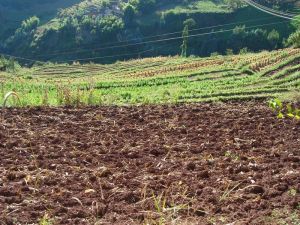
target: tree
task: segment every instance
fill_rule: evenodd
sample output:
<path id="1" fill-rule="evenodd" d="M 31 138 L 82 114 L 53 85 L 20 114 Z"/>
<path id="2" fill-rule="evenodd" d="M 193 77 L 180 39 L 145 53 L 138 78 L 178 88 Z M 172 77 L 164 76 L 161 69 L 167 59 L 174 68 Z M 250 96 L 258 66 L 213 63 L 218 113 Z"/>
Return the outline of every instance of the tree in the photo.
<path id="1" fill-rule="evenodd" d="M 124 21 L 126 25 L 131 25 L 135 16 L 135 10 L 133 6 L 129 4 L 125 7 L 124 12 Z"/>
<path id="2" fill-rule="evenodd" d="M 195 26 L 196 24 L 195 20 L 191 18 L 188 19 L 183 22 L 184 27 L 185 26 L 188 26 L 188 28 L 191 28 Z"/>
<path id="3" fill-rule="evenodd" d="M 291 23 L 291 25 L 294 27 L 292 28 L 299 29 L 300 27 L 300 15 L 298 15 L 294 17 Z"/>
<path id="4" fill-rule="evenodd" d="M 183 42 L 181 46 L 181 56 L 183 57 L 187 57 L 188 42 L 189 30 L 188 25 L 185 25 L 183 31 L 182 36 L 183 38 Z"/>
<path id="5" fill-rule="evenodd" d="M 137 3 L 137 7 L 138 11 L 140 11 L 142 13 L 146 13 L 150 12 L 154 9 L 156 2 L 156 0 L 139 0 Z"/>
<path id="6" fill-rule="evenodd" d="M 297 31 L 290 35 L 288 39 L 287 40 L 286 44 L 287 46 L 300 47 L 300 30 L 297 30 Z"/>
<path id="7" fill-rule="evenodd" d="M 268 34 L 267 39 L 269 42 L 272 48 L 274 47 L 276 48 L 278 44 L 280 39 L 280 35 L 279 32 L 274 29 Z"/>
<path id="8" fill-rule="evenodd" d="M 28 19 L 23 21 L 21 25 L 21 30 L 25 32 L 29 32 L 36 29 L 38 26 L 40 22 L 40 19 L 38 17 L 34 16 L 29 18 Z"/>
<path id="9" fill-rule="evenodd" d="M 242 7 L 243 6 L 243 2 L 240 0 L 225 0 L 225 4 L 227 4 L 230 9 L 235 10 Z"/>

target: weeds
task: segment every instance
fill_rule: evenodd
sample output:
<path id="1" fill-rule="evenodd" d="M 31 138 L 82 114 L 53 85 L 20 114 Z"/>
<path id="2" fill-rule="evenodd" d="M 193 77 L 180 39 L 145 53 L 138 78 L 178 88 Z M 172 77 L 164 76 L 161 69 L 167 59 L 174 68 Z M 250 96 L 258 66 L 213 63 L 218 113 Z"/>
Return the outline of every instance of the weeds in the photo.
<path id="1" fill-rule="evenodd" d="M 290 103 L 287 104 L 285 108 L 283 104 L 280 99 L 274 99 L 269 101 L 269 107 L 277 114 L 277 118 L 279 119 L 283 119 L 286 117 L 292 118 L 293 119 L 300 120 L 300 109 L 299 109 L 295 107 Z"/>
<path id="2" fill-rule="evenodd" d="M 239 183 L 230 189 L 230 185 L 228 185 L 222 196 L 221 196 L 219 200 L 220 202 L 226 200 L 232 192 L 236 190 L 236 188 L 237 188 L 239 187 L 241 183 Z"/>
<path id="3" fill-rule="evenodd" d="M 178 219 L 178 213 L 183 210 L 188 208 L 188 204 L 173 204 L 168 202 L 166 195 L 162 194 L 155 196 L 154 193 L 152 197 L 153 201 L 155 210 L 156 219 L 148 218 L 145 219 L 144 224 L 147 225 L 157 225 L 172 224 L 176 224 L 176 220 Z"/>
<path id="4" fill-rule="evenodd" d="M 297 194 L 297 190 L 295 188 L 291 188 L 288 192 L 291 196 L 296 196 Z"/>
<path id="5" fill-rule="evenodd" d="M 285 208 L 283 209 L 281 209 L 273 210 L 272 215 L 266 218 L 266 222 L 269 222 L 270 224 L 279 225 L 299 225 L 300 223 L 300 216 L 299 211 L 296 210 L 291 212 L 291 211 Z"/>
<path id="6" fill-rule="evenodd" d="M 45 89 L 44 94 L 42 100 L 42 105 L 44 106 L 48 106 L 49 104 L 49 102 L 48 89 Z"/>
<path id="7" fill-rule="evenodd" d="M 48 214 L 46 213 L 39 221 L 39 225 L 52 225 L 53 224 L 53 220 L 49 218 Z"/>
<path id="8" fill-rule="evenodd" d="M 16 92 L 10 91 L 12 92 L 8 92 L 4 97 L 3 106 L 4 108 L 7 104 L 8 100 L 12 95 L 13 100 L 13 104 L 15 105 L 17 101 L 20 105 L 20 100 L 19 96 Z"/>
<path id="9" fill-rule="evenodd" d="M 231 158 L 231 159 L 235 161 L 239 161 L 240 160 L 240 156 L 230 151 L 226 151 L 225 153 L 225 157 Z"/>

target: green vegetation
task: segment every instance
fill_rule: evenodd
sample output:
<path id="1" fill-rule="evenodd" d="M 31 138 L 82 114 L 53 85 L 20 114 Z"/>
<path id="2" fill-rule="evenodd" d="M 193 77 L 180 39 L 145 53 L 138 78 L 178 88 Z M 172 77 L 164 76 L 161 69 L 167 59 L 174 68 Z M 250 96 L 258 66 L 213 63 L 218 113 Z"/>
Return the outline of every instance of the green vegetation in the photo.
<path id="1" fill-rule="evenodd" d="M 39 224 L 40 225 L 52 225 L 53 224 L 53 220 L 49 218 L 48 214 L 46 214 L 43 216 L 44 217 L 40 219 Z"/>
<path id="2" fill-rule="evenodd" d="M 19 69 L 20 69 L 20 66 L 16 61 L 11 58 L 12 59 L 7 59 L 3 57 L 0 56 L 0 71 L 13 72 L 14 72 Z"/>
<path id="3" fill-rule="evenodd" d="M 290 103 L 287 104 L 285 109 L 284 105 L 280 99 L 272 99 L 274 100 L 270 100 L 269 103 L 270 108 L 272 108 L 275 113 L 276 111 L 277 117 L 278 119 L 282 119 L 286 117 L 298 120 L 300 120 L 300 109 L 299 109 L 295 107 Z"/>
<path id="4" fill-rule="evenodd" d="M 282 209 L 274 210 L 273 209 L 272 215 L 266 218 L 266 222 L 277 225 L 296 225 L 300 224 L 300 218 L 299 214 L 296 210 L 291 212 L 291 211 L 285 208 Z M 300 204 L 298 208 L 299 210 L 300 206 Z"/>
<path id="5" fill-rule="evenodd" d="M 21 68 L 14 73 L 8 72 L 0 73 L 1 86 L 0 91 L 0 96 L 4 97 L 7 92 L 14 91 L 20 96 L 21 106 L 34 105 L 72 105 L 76 106 L 85 105 L 100 105 L 115 104 L 119 105 L 136 104 L 149 104 L 186 102 L 217 101 L 252 99 L 273 99 L 277 97 L 286 97 L 299 92 L 300 80 L 299 66 L 300 54 L 299 49 L 286 49 L 270 52 L 263 52 L 258 54 L 250 53 L 244 53 L 240 55 L 216 56 L 208 58 L 189 57 L 185 58 L 179 57 L 161 57 L 127 61 L 104 65 L 100 64 L 82 64 L 76 63 L 72 65 L 62 64 L 53 64 L 37 65 L 30 68 Z M 290 113 L 296 116 L 298 112 L 294 109 Z"/>
<path id="6" fill-rule="evenodd" d="M 141 57 L 151 57 L 159 55 L 187 55 L 208 56 L 215 52 L 225 54 L 227 49 L 232 49 L 235 54 L 247 48 L 249 51 L 272 50 L 283 47 L 283 42 L 295 28 L 282 23 L 282 19 L 275 17 L 266 18 L 265 14 L 243 4 L 238 0 L 166 0 L 162 1 L 154 0 L 131 0 L 127 1 L 99 0 L 73 0 L 67 1 L 61 0 L 47 1 L 32 0 L 34 1 L 5 0 L 0 2 L 0 25 L 3 29 L 3 34 L 0 30 L 0 51 L 16 56 L 26 57 L 40 61 L 72 62 L 77 59 L 92 58 L 91 60 L 99 63 L 110 63 L 120 60 Z M 189 43 L 187 52 L 182 47 L 182 41 L 180 33 L 188 24 L 190 30 L 189 35 L 197 35 L 188 39 Z M 201 36 L 198 34 L 216 32 L 218 33 Z M 172 38 L 172 40 L 155 42 L 156 40 Z M 222 32 L 222 30 L 228 30 L 236 28 L 233 32 Z M 283 5 L 290 9 L 290 5 Z M 261 26 L 273 22 L 274 24 Z M 189 23 L 193 21 L 193 26 Z"/>

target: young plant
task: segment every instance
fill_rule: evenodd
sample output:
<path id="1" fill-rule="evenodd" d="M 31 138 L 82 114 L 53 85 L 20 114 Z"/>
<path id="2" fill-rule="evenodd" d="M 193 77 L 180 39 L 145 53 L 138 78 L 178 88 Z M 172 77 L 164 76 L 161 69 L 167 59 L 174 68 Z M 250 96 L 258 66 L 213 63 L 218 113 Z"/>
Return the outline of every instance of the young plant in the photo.
<path id="1" fill-rule="evenodd" d="M 52 225 L 53 223 L 53 222 L 49 217 L 47 213 L 39 220 L 39 225 Z"/>
<path id="2" fill-rule="evenodd" d="M 284 111 L 286 111 L 286 115 L 288 117 L 293 119 L 300 120 L 300 109 L 293 107 L 291 103 L 288 103 L 286 106 L 286 110 L 285 109 L 282 102 L 278 99 L 274 99 L 274 100 L 269 101 L 269 107 L 273 109 L 273 111 L 277 113 L 277 118 L 281 119 L 285 118 Z"/>
<path id="3" fill-rule="evenodd" d="M 292 106 L 293 105 L 289 103 L 287 106 L 287 116 L 294 119 L 299 120 L 300 120 L 300 109 L 297 108 Z"/>
<path id="4" fill-rule="evenodd" d="M 270 100 L 269 103 L 269 107 L 272 108 L 274 112 L 276 112 L 278 120 L 279 119 L 283 119 L 284 117 L 284 115 L 282 111 L 283 109 L 283 103 L 278 99 L 272 99 L 274 100 Z"/>

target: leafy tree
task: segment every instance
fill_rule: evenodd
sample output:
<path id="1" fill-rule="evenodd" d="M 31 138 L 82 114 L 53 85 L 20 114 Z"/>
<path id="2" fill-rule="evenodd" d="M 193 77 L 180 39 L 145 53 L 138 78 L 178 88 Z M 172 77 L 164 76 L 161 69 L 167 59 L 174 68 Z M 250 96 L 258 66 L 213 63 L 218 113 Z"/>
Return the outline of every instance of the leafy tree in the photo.
<path id="1" fill-rule="evenodd" d="M 227 4 L 230 9 L 235 10 L 242 7 L 243 6 L 243 2 L 240 0 L 225 0 L 225 4 Z"/>
<path id="2" fill-rule="evenodd" d="M 286 44 L 287 46 L 300 47 L 300 30 L 297 30 L 297 31 L 290 35 L 288 39 L 287 40 Z"/>
<path id="3" fill-rule="evenodd" d="M 248 53 L 248 49 L 249 48 L 245 47 L 241 49 L 240 48 L 239 54 L 242 55 L 247 54 Z"/>
<path id="4" fill-rule="evenodd" d="M 11 58 L 7 60 L 5 57 L 1 56 L 0 57 L 0 71 L 14 72 L 21 67 L 20 66 L 13 58 Z"/>
<path id="5" fill-rule="evenodd" d="M 136 6 L 137 10 L 142 13 L 147 13 L 151 12 L 154 8 L 156 4 L 156 0 L 132 0 L 131 3 L 134 6 Z"/>
<path id="6" fill-rule="evenodd" d="M 279 32 L 274 29 L 268 34 L 267 39 L 269 42 L 271 46 L 271 47 L 275 47 L 275 48 L 277 47 L 280 40 L 280 36 Z"/>
<path id="7" fill-rule="evenodd" d="M 125 7 L 124 12 L 124 20 L 125 24 L 130 25 L 133 23 L 133 20 L 135 16 L 135 10 L 133 6 L 129 4 Z"/>
<path id="8" fill-rule="evenodd" d="M 294 17 L 291 23 L 291 24 L 294 28 L 295 29 L 299 29 L 300 27 L 300 15 L 299 15 L 295 17 Z"/>
<path id="9" fill-rule="evenodd" d="M 188 19 L 183 22 L 184 27 L 185 26 L 188 26 L 188 28 L 191 28 L 195 26 L 196 24 L 195 20 L 191 18 Z"/>
<path id="10" fill-rule="evenodd" d="M 21 30 L 25 32 L 29 32 L 36 29 L 40 23 L 40 21 L 38 17 L 34 16 L 29 18 L 28 19 L 23 21 L 21 25 Z"/>
<path id="11" fill-rule="evenodd" d="M 234 54 L 232 49 L 226 49 L 226 55 L 233 55 Z"/>

